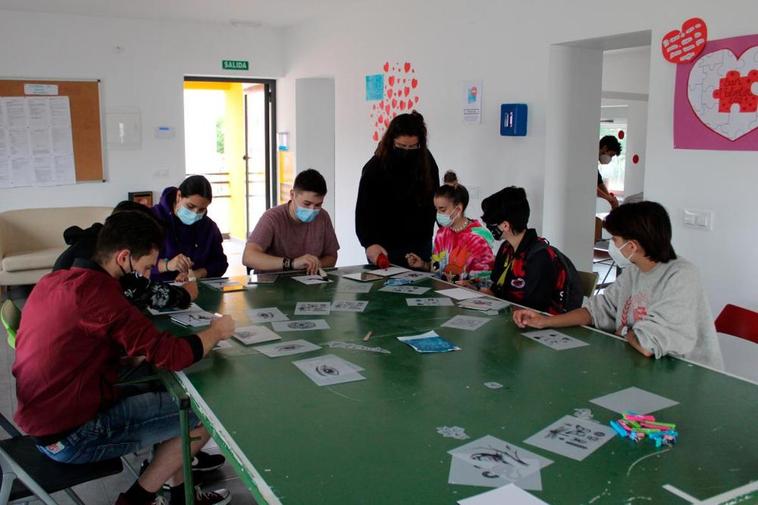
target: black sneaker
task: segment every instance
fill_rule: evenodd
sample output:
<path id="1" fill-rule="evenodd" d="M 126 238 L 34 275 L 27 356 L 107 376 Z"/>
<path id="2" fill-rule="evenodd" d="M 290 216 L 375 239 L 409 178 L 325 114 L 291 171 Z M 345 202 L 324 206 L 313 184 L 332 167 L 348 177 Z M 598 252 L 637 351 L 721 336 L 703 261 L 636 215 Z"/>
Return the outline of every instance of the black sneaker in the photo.
<path id="1" fill-rule="evenodd" d="M 226 489 L 219 489 L 212 491 L 202 491 L 199 487 L 195 487 L 195 505 L 225 505 L 231 502 L 231 492 Z"/>
<path id="2" fill-rule="evenodd" d="M 220 454 L 211 454 L 201 451 L 199 451 L 195 456 L 192 463 L 192 468 L 193 472 L 208 472 L 217 470 L 225 464 L 225 457 Z"/>

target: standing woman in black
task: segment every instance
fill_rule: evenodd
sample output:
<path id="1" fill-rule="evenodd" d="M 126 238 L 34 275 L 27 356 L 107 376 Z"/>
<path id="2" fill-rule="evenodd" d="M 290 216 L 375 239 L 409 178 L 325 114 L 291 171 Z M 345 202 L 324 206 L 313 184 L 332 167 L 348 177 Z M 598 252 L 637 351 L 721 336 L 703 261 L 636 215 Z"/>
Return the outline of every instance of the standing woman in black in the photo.
<path id="1" fill-rule="evenodd" d="M 427 148 L 427 130 L 422 115 L 415 111 L 396 116 L 390 123 L 373 156 L 363 168 L 357 199 L 355 221 L 356 233 L 370 263 L 376 264 L 380 255 L 385 254 L 393 264 L 407 266 L 406 256 L 413 252 L 425 261 L 430 260 L 436 211 L 433 201 L 434 192 L 439 185 L 439 172 L 435 160 Z"/>

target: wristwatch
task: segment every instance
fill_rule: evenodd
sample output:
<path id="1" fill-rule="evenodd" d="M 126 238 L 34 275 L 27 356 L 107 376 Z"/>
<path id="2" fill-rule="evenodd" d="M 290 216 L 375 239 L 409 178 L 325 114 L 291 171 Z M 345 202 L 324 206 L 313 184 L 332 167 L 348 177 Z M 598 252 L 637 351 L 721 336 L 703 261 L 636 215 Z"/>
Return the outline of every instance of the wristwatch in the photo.
<path id="1" fill-rule="evenodd" d="M 292 259 L 287 257 L 283 257 L 282 260 L 282 266 L 283 270 L 292 270 Z"/>

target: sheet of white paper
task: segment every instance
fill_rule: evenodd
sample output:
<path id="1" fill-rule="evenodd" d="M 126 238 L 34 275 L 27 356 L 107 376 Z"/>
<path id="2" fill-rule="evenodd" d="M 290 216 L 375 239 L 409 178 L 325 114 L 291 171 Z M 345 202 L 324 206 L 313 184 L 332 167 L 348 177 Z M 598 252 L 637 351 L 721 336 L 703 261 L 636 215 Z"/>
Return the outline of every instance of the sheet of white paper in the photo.
<path id="1" fill-rule="evenodd" d="M 454 305 L 453 301 L 449 298 L 435 297 L 428 298 L 406 298 L 407 306 L 418 307 L 431 307 L 452 306 Z"/>
<path id="2" fill-rule="evenodd" d="M 448 483 L 453 484 L 486 487 L 499 487 L 513 482 L 489 470 L 476 467 L 459 458 L 451 457 L 449 477 Z M 542 486 L 541 471 L 536 471 L 514 482 L 523 489 L 542 491 Z"/>
<path id="3" fill-rule="evenodd" d="M 470 316 L 457 315 L 443 324 L 442 327 L 454 328 L 471 331 L 477 330 L 490 321 L 489 318 Z"/>
<path id="4" fill-rule="evenodd" d="M 0 157 L 0 188 L 7 188 L 11 187 L 11 181 L 10 160 L 6 157 Z"/>
<path id="5" fill-rule="evenodd" d="M 525 440 L 525 443 L 562 455 L 575 460 L 581 461 L 614 437 L 615 433 L 611 427 L 588 420 L 567 415 Z"/>
<path id="6" fill-rule="evenodd" d="M 52 157 L 48 156 L 32 156 L 32 168 L 35 180 L 37 185 L 44 186 L 55 184 L 55 177 L 53 161 Z"/>
<path id="7" fill-rule="evenodd" d="M 434 276 L 434 274 L 430 272 L 409 271 L 393 276 L 393 278 L 398 279 L 413 281 L 413 282 L 423 280 L 423 279 L 430 278 Z"/>
<path id="8" fill-rule="evenodd" d="M 28 126 L 31 128 L 43 128 L 49 131 L 51 124 L 50 102 L 48 97 L 35 97 L 31 98 L 27 98 L 28 114 Z"/>
<path id="9" fill-rule="evenodd" d="M 383 277 L 376 275 L 372 272 L 368 271 L 361 271 L 359 272 L 344 274 L 342 276 L 343 279 L 348 279 L 357 281 L 362 282 L 372 282 L 383 279 Z"/>
<path id="10" fill-rule="evenodd" d="M 329 315 L 331 311 L 331 302 L 297 302 L 295 310 L 295 315 L 306 315 L 310 316 L 315 315 Z"/>
<path id="11" fill-rule="evenodd" d="M 71 129 L 71 118 L 69 97 L 67 96 L 49 97 L 51 125 L 53 127 L 62 127 Z"/>
<path id="12" fill-rule="evenodd" d="M 66 155 L 57 155 L 53 157 L 54 161 L 56 176 L 56 181 L 60 184 L 73 184 L 76 182 L 74 158 L 73 154 L 68 154 Z"/>
<path id="13" fill-rule="evenodd" d="M 296 361 L 292 363 L 298 368 L 310 379 L 316 384 L 320 386 L 331 385 L 362 380 L 366 378 L 360 374 L 357 366 L 350 363 L 334 355 L 324 355 L 319 357 Z"/>
<path id="14" fill-rule="evenodd" d="M 352 293 L 369 293 L 373 287 L 373 284 L 369 283 L 363 283 L 347 281 L 341 280 L 337 285 L 336 290 L 337 292 Z"/>
<path id="15" fill-rule="evenodd" d="M 21 129 L 17 129 L 9 128 L 8 133 L 9 156 L 12 158 L 28 158 L 30 154 L 30 144 L 28 132 L 27 128 Z"/>
<path id="16" fill-rule="evenodd" d="M 157 310 L 152 308 L 153 307 L 148 307 L 147 310 L 150 314 L 154 316 L 161 315 L 167 315 L 180 313 L 193 312 L 199 312 L 204 310 L 194 302 L 188 308 L 184 309 L 177 309 L 179 308 Z"/>
<path id="17" fill-rule="evenodd" d="M 453 289 L 437 290 L 436 292 L 443 295 L 450 297 L 456 300 L 465 300 L 482 297 L 484 295 L 476 291 L 464 288 L 451 288 Z"/>
<path id="18" fill-rule="evenodd" d="M 548 505 L 547 503 L 537 498 L 514 484 L 509 484 L 500 488 L 458 501 L 458 505 Z"/>
<path id="19" fill-rule="evenodd" d="M 233 348 L 233 345 L 227 340 L 222 340 L 217 342 L 217 344 L 212 348 L 215 350 L 220 350 Z"/>
<path id="20" fill-rule="evenodd" d="M 295 340 L 273 344 L 268 344 L 255 347 L 256 350 L 267 356 L 272 358 L 309 352 L 321 349 L 321 347 L 308 341 L 300 339 L 301 340 Z"/>
<path id="21" fill-rule="evenodd" d="M 383 277 L 388 277 L 407 272 L 411 272 L 408 269 L 400 267 L 388 267 L 390 268 L 372 270 L 368 271 L 371 273 Z"/>
<path id="22" fill-rule="evenodd" d="M 421 295 L 425 293 L 432 288 L 426 287 L 406 285 L 401 285 L 399 286 L 386 286 L 382 287 L 379 291 L 386 292 L 402 294 L 406 294 Z"/>
<path id="23" fill-rule="evenodd" d="M 0 126 L 0 159 L 6 159 L 10 156 L 9 147 L 8 131 L 7 128 Z"/>
<path id="24" fill-rule="evenodd" d="M 510 305 L 508 302 L 494 298 L 484 296 L 486 297 L 468 299 L 463 301 L 458 304 L 459 307 L 464 308 L 483 311 L 492 311 L 490 310 L 498 311 Z"/>
<path id="25" fill-rule="evenodd" d="M 592 403 L 621 414 L 625 411 L 631 411 L 641 415 L 652 413 L 659 410 L 673 406 L 680 402 L 675 401 L 641 389 L 636 387 L 630 387 L 619 391 L 590 400 Z"/>
<path id="26" fill-rule="evenodd" d="M 12 187 L 19 187 L 32 186 L 34 182 L 33 175 L 31 169 L 31 161 L 27 155 L 26 157 L 11 158 L 10 162 L 11 180 Z"/>
<path id="27" fill-rule="evenodd" d="M 589 344 L 580 340 L 551 329 L 542 329 L 544 330 L 539 330 L 522 333 L 522 335 L 528 338 L 553 349 L 559 351 L 581 347 L 590 345 Z"/>
<path id="28" fill-rule="evenodd" d="M 171 316 L 172 321 L 178 324 L 192 328 L 199 328 L 209 326 L 211 322 L 216 316 L 212 313 L 202 310 L 191 312 L 177 313 Z"/>
<path id="29" fill-rule="evenodd" d="M 248 317 L 252 323 L 271 323 L 281 321 L 287 321 L 290 319 L 281 310 L 276 307 L 270 307 L 266 308 L 262 308 L 248 309 L 247 311 Z"/>
<path id="30" fill-rule="evenodd" d="M 250 325 L 252 326 L 237 327 L 234 332 L 234 338 L 245 345 L 250 345 L 272 341 L 279 340 L 282 338 L 266 326 L 262 326 Z"/>
<path id="31" fill-rule="evenodd" d="M 291 277 L 292 279 L 302 283 L 306 285 L 313 285 L 324 284 L 333 282 L 332 280 L 324 279 L 318 275 L 307 275 L 303 276 L 295 276 Z"/>
<path id="32" fill-rule="evenodd" d="M 6 123 L 9 128 L 21 128 L 25 129 L 28 125 L 28 116 L 26 99 L 23 97 L 7 97 L 3 99 L 5 104 L 6 116 Z"/>
<path id="33" fill-rule="evenodd" d="M 273 329 L 278 332 L 299 331 L 322 330 L 327 330 L 331 328 L 325 320 L 294 320 L 292 321 L 273 322 L 272 325 Z"/>
<path id="34" fill-rule="evenodd" d="M 369 302 L 368 301 L 350 300 L 337 300 L 332 303 L 331 310 L 335 312 L 363 312 L 366 308 Z"/>
<path id="35" fill-rule="evenodd" d="M 447 452 L 455 458 L 460 459 L 468 464 L 483 470 L 488 470 L 490 475 L 497 475 L 511 481 L 517 481 L 539 471 L 552 463 L 552 461 L 520 447 L 492 436 L 488 435 Z"/>

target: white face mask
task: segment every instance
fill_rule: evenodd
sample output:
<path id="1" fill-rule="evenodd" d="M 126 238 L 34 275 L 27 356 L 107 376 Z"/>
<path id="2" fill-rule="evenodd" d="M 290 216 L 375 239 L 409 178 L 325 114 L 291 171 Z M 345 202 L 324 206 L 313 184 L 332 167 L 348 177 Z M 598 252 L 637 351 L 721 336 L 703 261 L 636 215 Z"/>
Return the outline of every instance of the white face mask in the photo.
<path id="1" fill-rule="evenodd" d="M 606 165 L 610 163 L 613 157 L 607 154 L 604 154 L 599 156 L 599 163 L 603 165 Z"/>
<path id="2" fill-rule="evenodd" d="M 609 244 L 608 253 L 616 264 L 621 268 L 625 268 L 632 264 L 631 260 L 634 254 L 633 252 L 628 258 L 620 251 L 631 242 L 625 242 L 620 248 L 616 246 L 614 241 L 610 239 Z"/>

